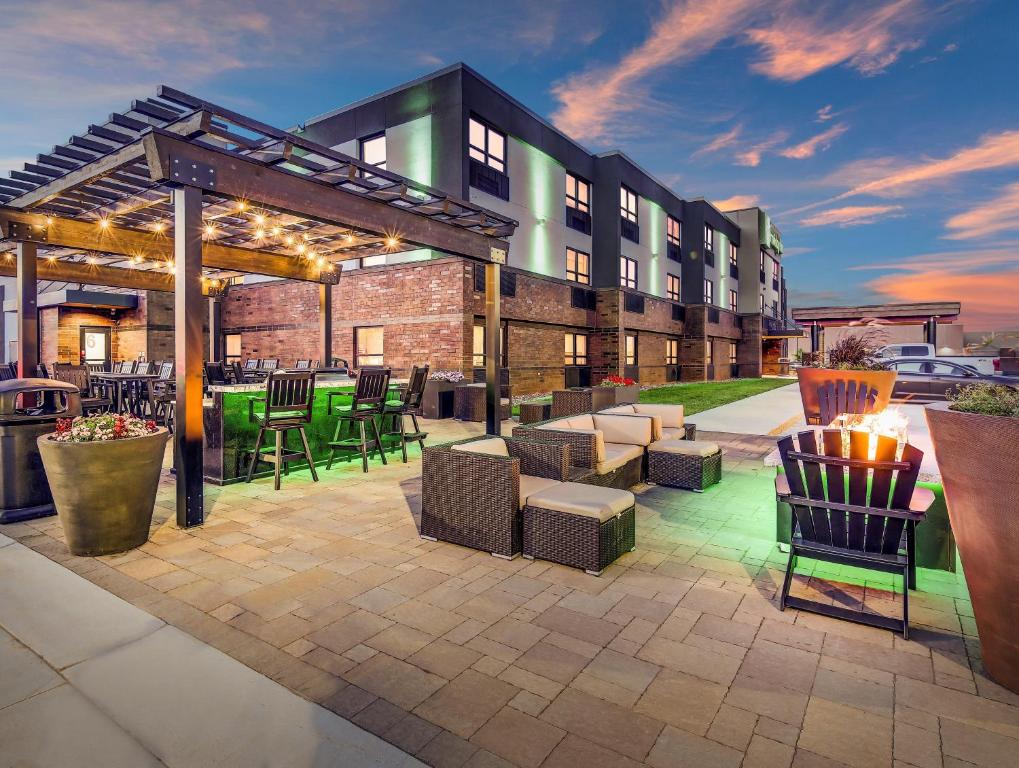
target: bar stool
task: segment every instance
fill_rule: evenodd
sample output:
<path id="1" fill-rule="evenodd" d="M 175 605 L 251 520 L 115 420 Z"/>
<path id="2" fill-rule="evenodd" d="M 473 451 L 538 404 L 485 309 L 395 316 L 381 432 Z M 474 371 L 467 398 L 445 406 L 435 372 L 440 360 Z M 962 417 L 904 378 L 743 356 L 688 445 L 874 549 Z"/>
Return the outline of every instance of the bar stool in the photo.
<path id="1" fill-rule="evenodd" d="M 384 407 L 384 415 L 394 417 L 394 430 L 383 432 L 384 436 L 399 437 L 403 458 L 403 463 L 407 463 L 407 442 L 419 442 L 422 447 L 427 434 L 421 431 L 416 417 L 421 414 L 421 409 L 425 386 L 428 380 L 429 366 L 425 365 L 422 369 L 415 365 L 412 369 L 408 385 L 400 400 L 386 400 Z M 412 418 L 414 430 L 411 434 L 405 431 L 405 418 L 408 414 Z"/>
<path id="2" fill-rule="evenodd" d="M 315 375 L 312 371 L 272 371 L 267 378 L 265 398 L 254 397 L 249 400 L 249 421 L 259 424 L 259 431 L 247 473 L 247 482 L 251 482 L 257 464 L 260 460 L 274 464 L 274 488 L 279 491 L 281 482 L 281 468 L 289 475 L 289 462 L 303 458 L 307 461 L 313 480 L 318 481 L 313 457 L 311 453 L 304 426 L 311 422 Z M 304 451 L 291 451 L 286 448 L 286 432 L 295 429 L 300 433 Z M 275 447 L 263 451 L 262 446 L 266 431 L 275 432 Z M 256 402 L 265 402 L 265 410 L 260 415 L 254 411 Z"/>
<path id="3" fill-rule="evenodd" d="M 375 419 L 383 414 L 391 373 L 390 369 L 375 368 L 359 370 L 354 397 L 350 406 L 338 406 L 334 409 L 332 401 L 334 396 L 344 396 L 339 393 L 330 392 L 327 407 L 329 413 L 339 415 L 333 439 L 329 444 L 330 452 L 327 469 L 331 468 L 336 451 L 359 451 L 362 458 L 363 473 L 368 471 L 368 441 L 366 437 L 365 422 L 370 423 L 375 438 L 371 442 L 373 455 L 377 447 L 384 466 L 387 462 L 378 427 Z M 339 438 L 344 423 L 357 423 L 360 437 Z"/>

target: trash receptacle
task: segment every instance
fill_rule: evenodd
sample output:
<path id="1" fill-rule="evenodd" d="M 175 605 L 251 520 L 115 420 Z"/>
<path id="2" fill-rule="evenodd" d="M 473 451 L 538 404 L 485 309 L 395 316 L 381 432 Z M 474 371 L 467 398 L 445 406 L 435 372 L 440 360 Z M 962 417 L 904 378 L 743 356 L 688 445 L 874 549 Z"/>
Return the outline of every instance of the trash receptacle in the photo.
<path id="1" fill-rule="evenodd" d="M 0 381 L 0 523 L 9 523 L 56 514 L 37 444 L 37 437 L 54 431 L 57 419 L 78 417 L 82 414 L 79 389 L 71 384 L 49 379 L 29 378 Z"/>

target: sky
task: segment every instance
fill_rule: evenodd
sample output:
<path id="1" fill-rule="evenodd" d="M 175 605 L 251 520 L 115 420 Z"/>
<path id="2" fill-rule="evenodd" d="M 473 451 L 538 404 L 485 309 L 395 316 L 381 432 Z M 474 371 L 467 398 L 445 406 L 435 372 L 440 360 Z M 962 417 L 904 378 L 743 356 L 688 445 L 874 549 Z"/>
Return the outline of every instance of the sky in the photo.
<path id="1" fill-rule="evenodd" d="M 462 60 L 593 151 L 621 149 L 684 198 L 705 196 L 724 208 L 760 204 L 782 231 L 791 306 L 908 301 L 960 300 L 967 330 L 1019 329 L 1019 0 L 683 0 L 467 2 L 195 0 L 0 0 L 0 50 L 4 51 L 0 95 L 0 170 L 8 170 L 166 83 L 283 128 Z"/>

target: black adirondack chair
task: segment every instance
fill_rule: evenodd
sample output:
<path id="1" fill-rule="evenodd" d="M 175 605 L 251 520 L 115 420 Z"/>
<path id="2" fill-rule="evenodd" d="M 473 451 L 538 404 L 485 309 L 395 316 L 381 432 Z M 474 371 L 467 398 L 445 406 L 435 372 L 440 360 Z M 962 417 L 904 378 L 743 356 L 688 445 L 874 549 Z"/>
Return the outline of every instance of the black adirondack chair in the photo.
<path id="1" fill-rule="evenodd" d="M 818 399 L 820 414 L 820 424 L 826 426 L 830 424 L 839 416 L 843 414 L 865 414 L 873 412 L 878 394 L 877 390 L 868 386 L 865 382 L 847 381 L 826 382 L 818 387 Z"/>
<path id="2" fill-rule="evenodd" d="M 307 461 L 313 480 L 318 481 L 314 460 L 308 442 L 304 426 L 311 421 L 314 396 L 315 373 L 310 371 L 272 371 L 266 379 L 266 394 L 264 398 L 252 398 L 249 402 L 249 420 L 260 425 L 247 474 L 247 482 L 251 482 L 258 462 L 266 461 L 274 464 L 274 488 L 279 491 L 281 483 L 281 470 L 289 475 L 289 463 L 303 458 Z M 301 438 L 303 450 L 299 451 L 288 450 L 286 446 L 286 432 L 297 429 Z M 264 436 L 267 431 L 275 433 L 275 446 L 263 449 Z M 255 412 L 255 404 L 264 402 L 264 411 L 260 413 Z"/>
<path id="3" fill-rule="evenodd" d="M 791 550 L 781 595 L 781 609 L 787 606 L 902 632 L 904 638 L 908 638 L 908 592 L 916 587 L 915 556 L 915 528 L 935 499 L 932 491 L 915 487 L 923 452 L 907 443 L 900 459 L 896 460 L 897 442 L 893 437 L 878 436 L 874 458 L 869 458 L 870 433 L 859 431 L 850 432 L 849 456 L 845 456 L 841 429 L 821 430 L 821 445 L 813 429 L 778 441 L 784 472 L 775 479 L 778 499 L 789 504 L 793 512 Z M 901 620 L 801 598 L 788 594 L 798 557 L 802 557 L 903 575 L 903 614 Z"/>
<path id="4" fill-rule="evenodd" d="M 399 438 L 402 452 L 403 463 L 407 463 L 407 442 L 419 442 L 423 448 L 427 434 L 421 430 L 416 417 L 421 414 L 421 409 L 424 391 L 428 379 L 429 365 L 423 367 L 414 366 L 411 372 L 408 385 L 399 401 L 389 401 L 385 403 L 384 411 L 387 416 L 392 415 L 394 420 L 393 430 L 383 434 Z M 405 428 L 405 416 L 410 416 L 413 424 L 413 432 L 408 433 Z"/>
<path id="5" fill-rule="evenodd" d="M 377 448 L 384 464 L 388 464 L 376 418 L 382 415 L 388 391 L 391 370 L 387 368 L 363 368 L 358 374 L 353 401 L 349 406 L 333 406 L 333 396 L 341 396 L 334 392 L 330 392 L 327 404 L 329 413 L 337 415 L 338 419 L 333 439 L 329 444 L 330 452 L 327 469 L 331 468 L 336 451 L 357 451 L 361 454 L 363 471 L 368 472 L 368 449 L 370 445 L 372 456 Z M 360 437 L 340 438 L 343 425 L 357 423 Z M 367 421 L 375 437 L 371 442 L 367 439 L 365 425 Z"/>

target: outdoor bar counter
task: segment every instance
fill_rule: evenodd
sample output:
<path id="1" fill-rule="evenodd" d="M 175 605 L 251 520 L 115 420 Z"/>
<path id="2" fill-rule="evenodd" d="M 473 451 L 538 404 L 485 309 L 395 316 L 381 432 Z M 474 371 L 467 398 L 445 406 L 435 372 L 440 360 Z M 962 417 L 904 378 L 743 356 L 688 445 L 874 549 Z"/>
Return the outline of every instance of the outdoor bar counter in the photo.
<path id="1" fill-rule="evenodd" d="M 213 385 L 209 387 L 209 395 L 204 401 L 204 474 L 206 482 L 221 485 L 245 480 L 251 451 L 257 439 L 258 426 L 250 417 L 249 404 L 253 398 L 264 398 L 266 390 L 265 383 L 246 383 L 237 385 Z M 327 412 L 330 392 L 343 393 L 346 397 L 332 397 L 333 406 L 350 405 L 354 391 L 354 379 L 340 374 L 326 374 L 316 378 L 312 420 L 305 428 L 310 448 L 317 467 L 327 461 L 329 452 L 328 443 L 333 440 L 337 418 Z M 272 464 L 262 463 L 256 472 L 256 477 L 272 475 Z M 300 437 L 294 432 L 287 436 L 287 445 L 295 449 L 299 447 Z M 337 451 L 336 460 L 341 463 L 354 457 L 353 453 Z M 392 380 L 391 389 L 398 390 L 403 381 Z M 293 469 L 305 466 L 305 461 L 292 461 Z M 265 404 L 256 401 L 255 412 L 260 413 Z M 395 447 L 388 440 L 387 451 Z M 391 397 L 399 397 L 394 391 Z M 347 436 L 345 430 L 341 437 Z"/>
<path id="2" fill-rule="evenodd" d="M 957 554 L 955 540 L 951 528 L 940 474 L 921 405 L 896 405 L 908 421 L 908 441 L 924 453 L 916 486 L 929 489 L 934 493 L 935 499 L 924 520 L 916 526 L 916 545 L 917 565 L 922 568 L 955 572 L 957 568 Z M 779 543 L 788 544 L 791 533 L 791 510 L 787 504 L 776 501 L 776 539 Z M 778 474 L 784 472 L 777 448 L 765 458 L 765 466 L 775 466 Z M 802 430 L 807 427 L 799 427 L 792 431 Z"/>

